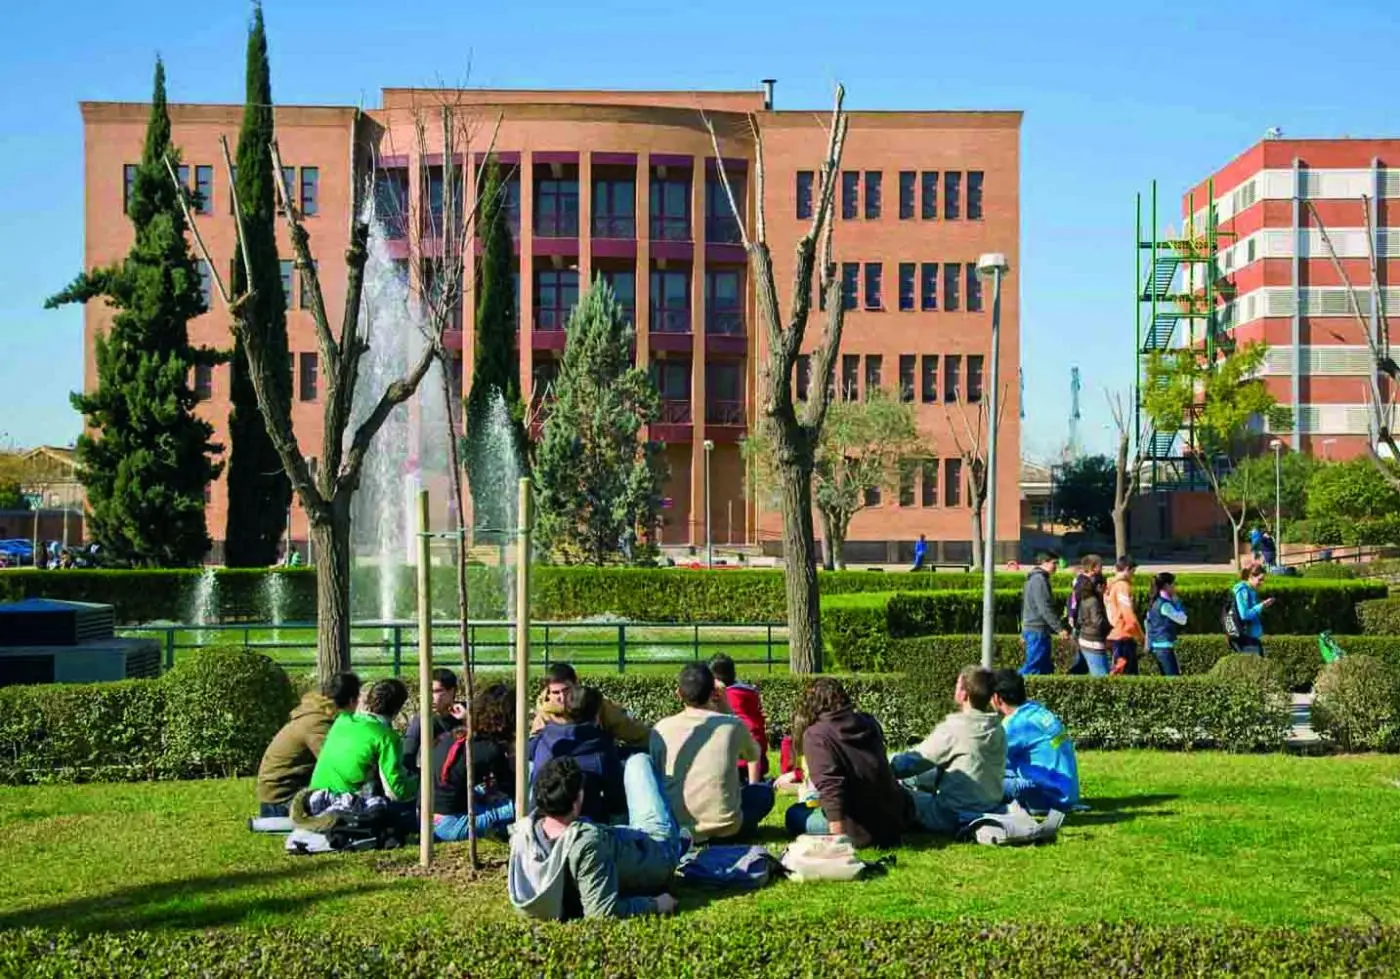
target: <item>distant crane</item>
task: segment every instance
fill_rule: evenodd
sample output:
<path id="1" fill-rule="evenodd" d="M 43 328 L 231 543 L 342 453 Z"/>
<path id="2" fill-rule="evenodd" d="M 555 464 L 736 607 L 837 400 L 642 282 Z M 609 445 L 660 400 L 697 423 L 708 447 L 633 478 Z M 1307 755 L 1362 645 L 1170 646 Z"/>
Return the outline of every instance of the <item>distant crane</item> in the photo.
<path id="1" fill-rule="evenodd" d="M 1069 432 L 1064 454 L 1066 462 L 1078 457 L 1082 451 L 1080 443 L 1080 422 L 1081 418 L 1080 403 L 1080 395 L 1082 388 L 1080 369 L 1074 365 L 1071 369 L 1071 406 L 1069 420 Z"/>

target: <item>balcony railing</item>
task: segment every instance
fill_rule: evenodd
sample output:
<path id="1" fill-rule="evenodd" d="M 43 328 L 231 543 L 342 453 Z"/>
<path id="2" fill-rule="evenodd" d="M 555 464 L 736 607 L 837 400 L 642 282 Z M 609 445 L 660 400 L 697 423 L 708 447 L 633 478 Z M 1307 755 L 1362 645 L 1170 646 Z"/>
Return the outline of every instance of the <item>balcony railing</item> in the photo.
<path id="1" fill-rule="evenodd" d="M 547 238 L 573 238 L 579 235 L 579 217 L 577 213 L 566 213 L 560 214 L 540 213 L 535 215 L 535 234 L 540 237 Z"/>
<path id="2" fill-rule="evenodd" d="M 706 333 L 710 335 L 733 336 L 745 336 L 744 316 L 742 310 L 709 309 L 706 314 Z"/>
<path id="3" fill-rule="evenodd" d="M 690 400 L 664 399 L 661 401 L 659 422 L 665 424 L 688 424 L 692 423 L 691 406 Z"/>
<path id="4" fill-rule="evenodd" d="M 742 401 L 720 400 L 708 401 L 706 407 L 706 423 L 711 425 L 726 426 L 742 426 L 744 422 L 744 405 Z"/>
<path id="5" fill-rule="evenodd" d="M 536 307 L 534 313 L 534 330 L 544 332 L 565 332 L 570 310 L 547 307 Z"/>
<path id="6" fill-rule="evenodd" d="M 741 244 L 741 237 L 738 223 L 732 214 L 712 215 L 706 218 L 706 243 L 731 244 Z"/>
<path id="7" fill-rule="evenodd" d="M 592 235 L 599 238 L 621 240 L 634 240 L 636 236 L 636 220 L 634 215 L 622 215 L 594 214 L 592 220 Z"/>
<path id="8" fill-rule="evenodd" d="M 651 239 L 657 241 L 691 241 L 690 220 L 688 216 L 678 216 L 652 215 L 651 220 Z"/>
<path id="9" fill-rule="evenodd" d="M 653 309 L 651 310 L 650 331 L 654 333 L 687 334 L 691 332 L 691 311 L 687 309 Z"/>

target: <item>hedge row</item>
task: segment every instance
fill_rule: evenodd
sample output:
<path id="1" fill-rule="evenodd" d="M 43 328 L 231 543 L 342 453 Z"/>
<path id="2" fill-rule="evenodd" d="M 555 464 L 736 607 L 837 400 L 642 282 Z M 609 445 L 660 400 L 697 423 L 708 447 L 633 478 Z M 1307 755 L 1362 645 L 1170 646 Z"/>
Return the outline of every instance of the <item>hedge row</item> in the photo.
<path id="1" fill-rule="evenodd" d="M 692 977 L 740 975 L 772 979 L 829 975 L 888 977 L 943 975 L 1004 976 L 1109 975 L 1122 977 L 1233 976 L 1385 976 L 1400 973 L 1400 930 L 1392 926 L 1271 928 L 1206 923 L 1186 926 L 1144 925 L 1127 922 L 991 924 L 972 921 L 946 923 L 914 918 L 888 920 L 837 911 L 813 927 L 697 929 L 688 917 L 634 921 L 591 921 L 586 926 L 558 927 L 510 918 L 465 928 L 386 938 L 349 931 L 331 934 L 284 930 L 191 932 L 77 932 L 22 929 L 0 932 L 0 973 L 39 979 L 83 975 L 130 979 L 159 975 L 171 977 L 313 979 L 331 975 L 386 979 L 470 976 L 479 979 L 597 975 Z"/>

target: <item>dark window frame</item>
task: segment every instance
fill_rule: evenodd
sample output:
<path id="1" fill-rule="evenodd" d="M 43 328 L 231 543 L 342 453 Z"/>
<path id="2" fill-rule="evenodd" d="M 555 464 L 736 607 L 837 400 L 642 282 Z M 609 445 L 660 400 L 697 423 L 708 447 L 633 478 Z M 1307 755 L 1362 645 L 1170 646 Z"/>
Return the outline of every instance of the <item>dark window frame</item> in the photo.
<path id="1" fill-rule="evenodd" d="M 914 403 L 916 392 L 917 356 L 912 354 L 900 354 L 898 358 L 899 390 L 899 400 L 903 403 Z"/>
<path id="2" fill-rule="evenodd" d="M 660 178 L 653 174 L 650 185 L 648 222 L 651 241 L 690 241 L 692 222 L 691 180 L 674 177 Z M 677 186 L 683 191 L 681 197 L 683 204 L 681 213 L 675 213 L 669 207 L 673 200 L 668 200 L 668 190 Z"/>
<path id="3" fill-rule="evenodd" d="M 859 263 L 846 262 L 841 264 L 841 290 L 842 308 L 847 311 L 857 309 L 859 305 L 859 296 L 861 267 Z"/>
<path id="4" fill-rule="evenodd" d="M 882 192 L 883 172 L 876 170 L 866 170 L 864 174 L 864 186 L 863 190 L 864 206 L 864 219 L 869 220 L 877 220 L 881 217 L 882 209 Z"/>
<path id="5" fill-rule="evenodd" d="M 951 404 L 959 401 L 962 393 L 963 356 L 959 354 L 949 354 L 942 357 L 942 399 L 945 404 Z"/>
<path id="6" fill-rule="evenodd" d="M 883 389 L 883 357 L 879 354 L 866 354 L 864 360 L 864 367 L 863 380 L 864 386 L 863 395 L 866 400 L 870 400 L 876 392 Z"/>
<path id="7" fill-rule="evenodd" d="M 796 220 L 808 220 L 812 218 L 814 206 L 813 199 L 813 190 L 815 182 L 815 175 L 813 171 L 799 170 L 796 174 L 795 190 Z"/>
<path id="8" fill-rule="evenodd" d="M 848 170 L 841 173 L 841 216 L 843 220 L 853 220 L 859 218 L 860 208 L 860 171 Z"/>
<path id="9" fill-rule="evenodd" d="M 315 217 L 320 213 L 319 176 L 319 167 L 309 166 L 304 166 L 300 168 L 299 180 L 300 206 L 302 217 Z"/>
<path id="10" fill-rule="evenodd" d="M 883 311 L 883 262 L 866 262 L 863 269 L 863 293 L 864 309 L 872 311 Z"/>
<path id="11" fill-rule="evenodd" d="M 910 220 L 914 218 L 916 213 L 917 171 L 899 171 L 899 220 Z"/>
<path id="12" fill-rule="evenodd" d="M 966 371 L 965 394 L 968 403 L 976 404 L 982 401 L 985 388 L 985 356 L 980 354 L 971 354 L 966 356 Z"/>
<path id="13" fill-rule="evenodd" d="M 939 402 L 939 372 L 941 368 L 940 356 L 935 354 L 923 354 L 920 361 L 920 401 L 925 404 L 934 404 Z"/>
<path id="14" fill-rule="evenodd" d="M 319 393 L 319 359 L 316 352 L 300 352 L 298 359 L 298 401 L 306 403 L 318 401 Z"/>
<path id="15" fill-rule="evenodd" d="M 920 266 L 919 274 L 920 280 L 920 310 L 926 312 L 939 311 L 939 295 L 938 282 L 940 265 L 934 262 L 922 262 Z"/>
<path id="16" fill-rule="evenodd" d="M 692 334 L 691 273 L 690 269 L 651 269 L 649 276 L 650 293 L 649 298 L 649 330 L 653 332 L 675 334 Z M 682 293 L 683 305 L 668 304 L 665 285 L 676 278 L 683 280 L 684 286 Z"/>
<path id="17" fill-rule="evenodd" d="M 900 262 L 898 268 L 898 307 L 900 311 L 914 311 L 917 307 L 917 263 L 907 262 Z"/>
<path id="18" fill-rule="evenodd" d="M 965 189 L 965 219 L 982 221 L 984 217 L 984 171 L 968 171 Z"/>
<path id="19" fill-rule="evenodd" d="M 945 220 L 957 220 L 961 218 L 961 201 L 962 171 L 951 170 L 944 173 L 944 196 L 943 211 Z"/>
<path id="20" fill-rule="evenodd" d="M 962 272 L 961 263 L 943 263 L 943 310 L 949 312 L 956 312 L 960 310 L 960 291 Z"/>
<path id="21" fill-rule="evenodd" d="M 965 294 L 964 309 L 968 312 L 982 312 L 984 308 L 983 298 L 983 281 L 974 262 L 965 263 Z"/>
<path id="22" fill-rule="evenodd" d="M 552 239 L 578 238 L 581 210 L 581 191 L 578 178 L 560 178 L 546 177 L 536 181 L 535 211 L 533 217 L 536 237 Z M 572 213 L 567 207 L 572 200 Z"/>
<path id="23" fill-rule="evenodd" d="M 939 199 L 939 185 L 940 171 L 921 171 L 921 220 L 937 220 L 939 215 L 938 203 Z"/>
<path id="24" fill-rule="evenodd" d="M 636 181 L 622 178 L 603 178 L 593 180 L 593 207 L 591 221 L 593 237 L 615 240 L 634 240 L 636 236 Z M 619 209 L 618 205 L 625 201 L 628 208 L 624 211 Z"/>
<path id="25" fill-rule="evenodd" d="M 534 329 L 543 332 L 565 332 L 570 312 L 579 300 L 580 290 L 578 271 L 574 269 L 541 268 L 534 271 L 534 302 L 533 319 Z M 548 292 L 553 299 L 549 305 L 543 304 L 542 298 Z M 568 298 L 572 290 L 573 301 L 569 303 Z"/>

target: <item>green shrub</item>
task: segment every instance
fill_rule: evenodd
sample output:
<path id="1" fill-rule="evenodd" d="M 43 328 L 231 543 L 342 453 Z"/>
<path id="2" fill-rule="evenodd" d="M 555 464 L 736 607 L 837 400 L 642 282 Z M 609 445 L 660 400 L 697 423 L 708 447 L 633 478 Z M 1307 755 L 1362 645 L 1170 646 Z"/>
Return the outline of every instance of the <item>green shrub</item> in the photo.
<path id="1" fill-rule="evenodd" d="M 256 771 L 262 755 L 273 736 L 286 721 L 296 701 L 292 684 L 283 669 L 265 656 L 245 649 L 207 649 L 183 659 L 159 681 L 165 688 L 165 712 L 162 767 L 165 772 L 178 777 L 246 775 Z"/>
<path id="2" fill-rule="evenodd" d="M 1354 565 L 1327 562 L 1310 565 L 1302 570 L 1303 578 L 1310 580 L 1351 580 L 1359 577 Z"/>
<path id="3" fill-rule="evenodd" d="M 1400 598 L 1380 598 L 1357 603 L 1356 611 L 1362 633 L 1368 635 L 1400 636 Z"/>
<path id="4" fill-rule="evenodd" d="M 1275 660 L 1251 654 L 1229 653 L 1217 660 L 1210 670 L 1209 675 L 1220 680 L 1253 684 L 1265 690 L 1282 693 L 1285 688 L 1282 668 Z"/>
<path id="5" fill-rule="evenodd" d="M 1317 677 L 1311 721 L 1314 730 L 1346 750 L 1395 750 L 1400 747 L 1400 672 L 1393 666 L 1370 656 L 1349 655 L 1324 667 Z"/>
<path id="6" fill-rule="evenodd" d="M 47 782 L 146 780 L 162 775 L 161 749 L 166 687 L 157 680 L 135 680 L 107 683 L 0 687 L 0 784 Z"/>

